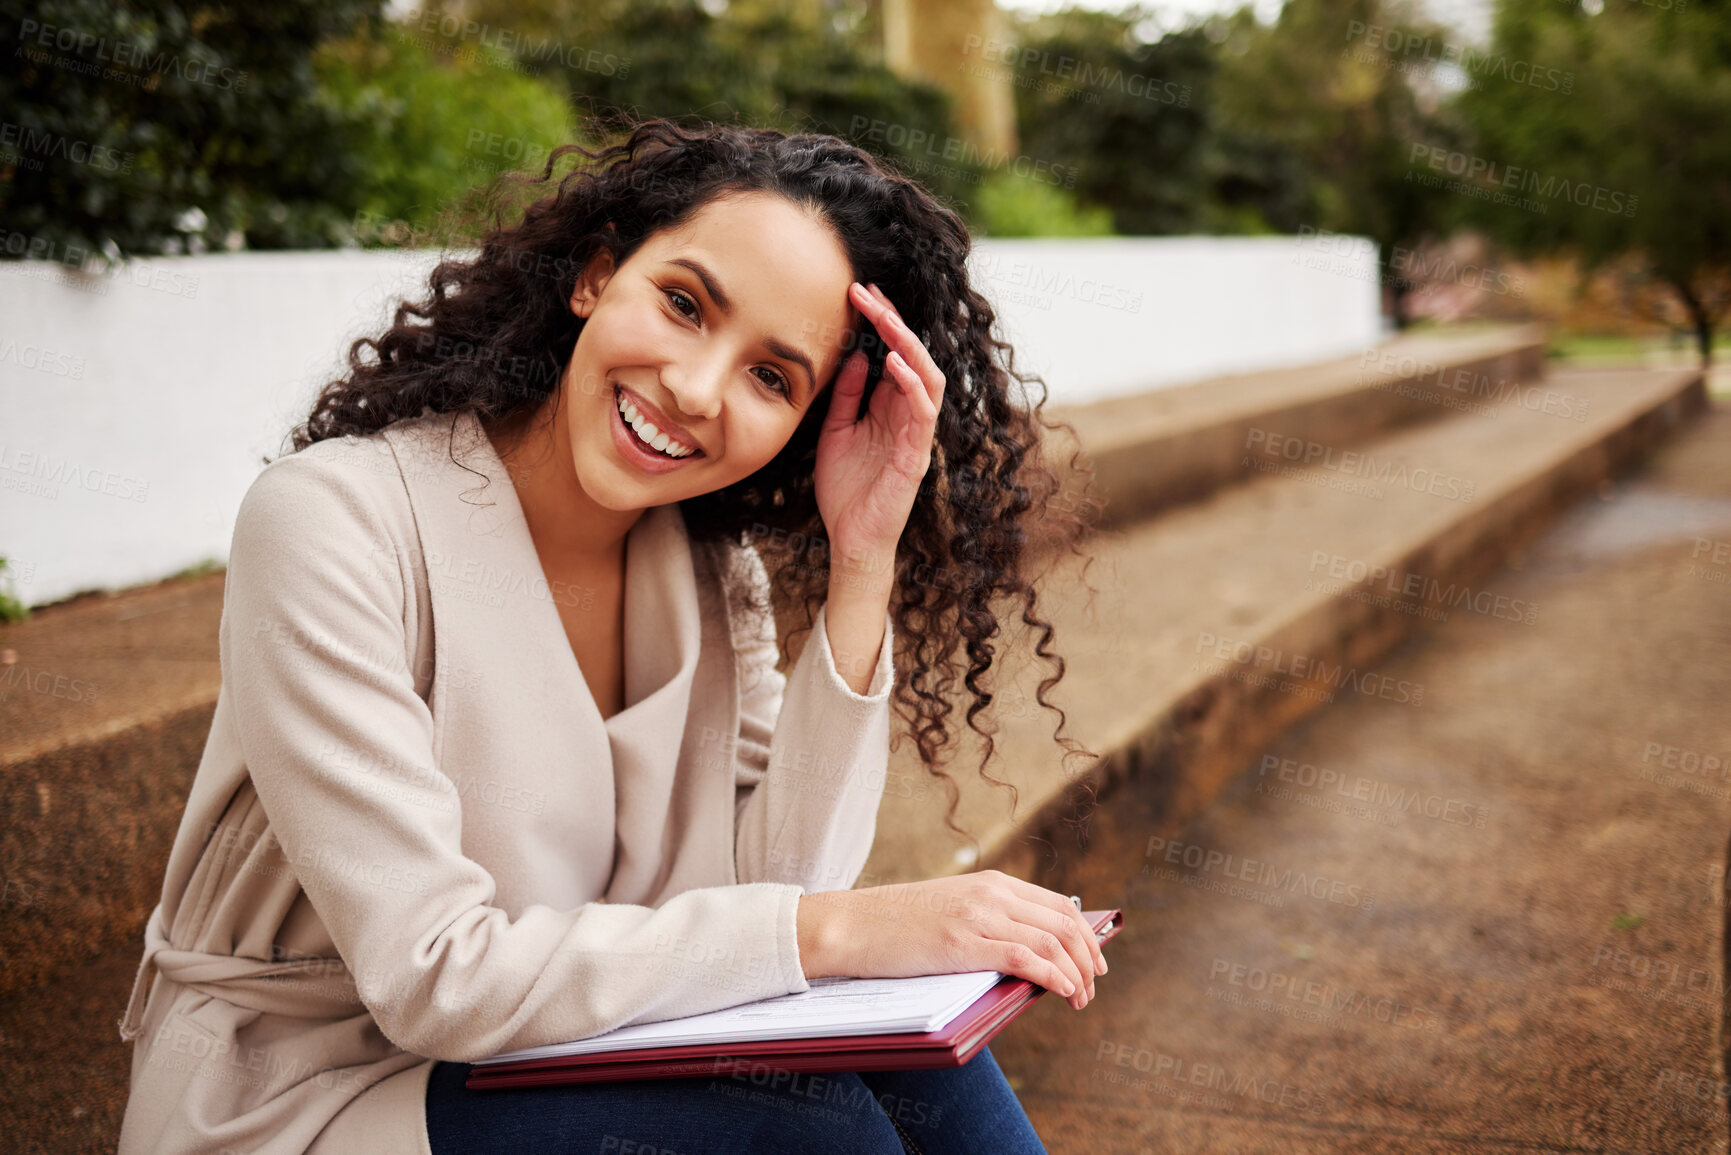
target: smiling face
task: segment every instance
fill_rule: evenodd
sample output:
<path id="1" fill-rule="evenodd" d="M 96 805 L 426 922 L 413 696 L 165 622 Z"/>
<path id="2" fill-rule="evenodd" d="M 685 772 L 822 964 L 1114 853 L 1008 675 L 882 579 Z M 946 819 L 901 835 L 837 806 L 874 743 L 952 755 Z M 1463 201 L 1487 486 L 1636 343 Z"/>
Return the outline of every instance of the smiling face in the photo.
<path id="1" fill-rule="evenodd" d="M 592 502 L 614 511 L 640 510 L 721 489 L 758 471 L 778 454 L 839 367 L 854 315 L 846 294 L 853 277 L 845 251 L 829 227 L 813 214 L 776 195 L 753 192 L 712 200 L 680 226 L 653 234 L 617 269 L 604 256 L 588 263 L 570 301 L 574 313 L 586 319 L 560 386 L 568 403 L 562 406 L 577 483 Z M 650 434 L 652 447 L 641 442 L 637 429 Z"/>

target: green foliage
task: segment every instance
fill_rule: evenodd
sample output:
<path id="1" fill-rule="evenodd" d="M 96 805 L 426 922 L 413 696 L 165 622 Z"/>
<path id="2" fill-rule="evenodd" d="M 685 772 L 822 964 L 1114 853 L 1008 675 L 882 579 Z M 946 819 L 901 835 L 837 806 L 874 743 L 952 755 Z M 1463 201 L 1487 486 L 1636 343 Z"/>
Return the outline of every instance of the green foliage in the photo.
<path id="1" fill-rule="evenodd" d="M 386 22 L 382 0 L 293 0 L 231 7 L 203 0 L 138 4 L 98 0 L 0 0 L 0 38 L 18 47 L 0 85 L 10 137 L 0 138 L 0 231 L 116 255 L 222 247 L 318 247 L 377 238 L 376 222 L 408 222 L 387 240 L 423 242 L 467 192 L 504 168 L 534 168 L 592 118 L 674 116 L 835 133 L 861 144 L 925 184 L 985 232 L 1000 236 L 1338 231 L 1374 237 L 1390 270 L 1392 251 L 1468 223 L 1525 252 L 1577 251 L 1591 263 L 1640 257 L 1651 279 L 1671 285 L 1698 334 L 1711 333 L 1731 301 L 1731 0 L 1696 0 L 1672 7 L 1608 0 L 1592 15 L 1570 0 L 1499 0 L 1491 48 L 1452 73 L 1469 87 L 1456 101 L 1438 57 L 1448 38 L 1407 0 L 1287 0 L 1274 24 L 1259 24 L 1248 10 L 1159 36 L 1142 7 L 1010 18 L 1015 50 L 963 62 L 1008 74 L 1015 95 L 1020 157 L 992 157 L 960 142 L 947 93 L 894 75 L 882 63 L 880 9 L 873 0 L 469 0 L 457 16 L 429 3 Z M 1631 213 L 1544 193 L 1544 212 L 1482 198 L 1508 168 L 1615 194 Z M 1481 158 L 1477 190 L 1435 177 L 1435 156 Z M 1510 60 L 1570 74 L 1567 92 L 1511 79 Z"/>
<path id="2" fill-rule="evenodd" d="M 26 620 L 30 615 L 30 608 L 19 599 L 11 588 L 11 577 L 8 571 L 8 561 L 4 556 L 0 556 L 0 581 L 4 581 L 6 588 L 0 588 L 0 622 L 17 622 Z"/>
<path id="3" fill-rule="evenodd" d="M 379 36 L 357 36 L 326 44 L 314 59 L 320 83 L 346 124 L 342 148 L 368 161 L 356 188 L 357 232 L 362 240 L 375 240 L 389 228 L 411 227 L 413 237 L 427 237 L 467 192 L 509 169 L 541 171 L 552 149 L 573 139 L 573 116 L 562 91 L 519 70 L 515 57 L 481 44 L 451 47 L 411 25 L 389 25 Z"/>
<path id="4" fill-rule="evenodd" d="M 1019 125 L 1024 151 L 1076 168 L 1075 193 L 1084 204 L 1109 207 L 1120 233 L 1294 233 L 1305 227 L 1372 236 L 1387 254 L 1422 237 L 1436 223 L 1438 195 L 1404 180 L 1411 147 L 1445 133 L 1437 119 L 1422 112 L 1412 84 L 1382 43 L 1362 34 L 1370 26 L 1403 32 L 1426 31 L 1391 0 L 1289 0 L 1274 25 L 1260 25 L 1249 9 L 1143 43 L 1138 34 L 1148 16 L 1138 7 L 1110 13 L 1071 9 L 1021 22 L 1015 63 Z"/>
<path id="5" fill-rule="evenodd" d="M 226 571 L 226 564 L 217 558 L 205 558 L 181 569 L 168 576 L 164 581 L 190 581 Z"/>
<path id="6" fill-rule="evenodd" d="M 117 4 L 107 0 L 6 0 L 0 11 L 0 42 L 14 47 L 0 77 L 0 105 L 15 134 L 0 145 L 0 230 L 32 238 L 65 260 L 67 246 L 117 255 L 185 251 L 228 243 L 237 232 L 253 248 L 324 246 L 341 234 L 362 162 L 328 143 L 342 127 L 340 114 L 323 98 L 308 60 L 316 44 L 376 17 L 383 0 L 280 0 L 248 5 L 161 0 L 148 5 Z"/>
<path id="7" fill-rule="evenodd" d="M 986 179 L 979 190 L 974 206 L 975 219 L 987 235 L 1007 237 L 1051 236 L 1056 237 L 1099 236 L 1113 235 L 1112 211 L 1102 207 L 1083 207 L 1064 189 L 1002 171 Z"/>
<path id="8" fill-rule="evenodd" d="M 823 38 L 807 50 L 783 53 L 777 75 L 779 107 L 760 121 L 788 131 L 823 131 L 851 140 L 912 177 L 966 215 L 966 197 L 983 176 L 983 167 L 973 156 L 946 156 L 946 145 L 961 143 L 956 134 L 950 96 L 934 86 L 902 80 L 881 64 L 863 60 L 857 49 L 833 38 Z"/>
<path id="9" fill-rule="evenodd" d="M 892 163 L 955 204 L 981 177 L 980 165 L 943 156 L 941 144 L 955 135 L 950 96 L 935 86 L 902 79 L 887 69 L 857 27 L 850 31 L 814 17 L 826 8 L 768 3 L 736 3 L 720 18 L 692 0 L 605 0 L 579 5 L 541 0 L 477 0 L 469 17 L 512 50 L 525 68 L 566 86 L 573 104 L 586 116 L 691 117 L 777 128 L 786 132 L 821 131 L 845 137 Z"/>
<path id="10" fill-rule="evenodd" d="M 1274 25 L 1258 25 L 1243 11 L 1217 27 L 1221 48 L 1217 87 L 1221 134 L 1245 174 L 1263 173 L 1264 194 L 1248 197 L 1248 203 L 1265 206 L 1264 217 L 1286 232 L 1305 227 L 1369 236 L 1379 244 L 1383 268 L 1390 268 L 1393 248 L 1412 245 L 1438 229 L 1446 214 L 1443 196 L 1412 178 L 1415 150 L 1451 145 L 1459 137 L 1446 116 L 1421 104 L 1419 76 L 1429 81 L 1427 56 L 1404 51 L 1410 44 L 1442 45 L 1446 40 L 1442 29 L 1424 21 L 1393 0 L 1288 0 Z M 1397 320 L 1404 281 L 1391 277 Z"/>
<path id="11" fill-rule="evenodd" d="M 1492 53 L 1568 72 L 1575 77 L 1569 94 L 1525 91 L 1493 76 L 1477 74 L 1459 104 L 1476 132 L 1475 153 L 1487 163 L 1475 183 L 1507 200 L 1473 202 L 1472 220 L 1507 244 L 1523 252 L 1573 251 L 1594 265 L 1631 253 L 1643 261 L 1653 277 L 1670 286 L 1694 330 L 1703 360 L 1710 357 L 1712 332 L 1731 308 L 1731 84 L 1731 3 L 1709 0 L 1669 8 L 1608 2 L 1595 14 L 1570 4 L 1533 5 L 1503 0 L 1494 21 Z"/>
<path id="12" fill-rule="evenodd" d="M 1188 232 L 1200 227 L 1209 197 L 1210 126 L 1207 101 L 1215 69 L 1212 48 L 1197 29 L 1175 33 L 1146 44 L 1135 38 L 1136 11 L 1119 14 L 1069 9 L 1021 23 L 1011 65 L 1015 71 L 1018 129 L 1023 154 L 1075 170 L 1074 192 L 1083 203 L 1109 209 L 1118 232 L 1143 234 Z"/>

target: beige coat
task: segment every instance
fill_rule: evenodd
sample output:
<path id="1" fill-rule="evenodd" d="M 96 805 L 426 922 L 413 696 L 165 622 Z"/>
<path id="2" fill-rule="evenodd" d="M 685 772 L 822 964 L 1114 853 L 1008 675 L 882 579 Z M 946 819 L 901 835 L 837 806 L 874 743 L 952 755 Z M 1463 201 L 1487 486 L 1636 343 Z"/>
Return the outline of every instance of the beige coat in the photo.
<path id="1" fill-rule="evenodd" d="M 648 509 L 626 538 L 624 711 L 603 721 L 567 641 L 554 599 L 581 604 L 581 589 L 549 588 L 509 476 L 473 415 L 424 416 L 368 437 L 326 440 L 268 465 L 245 494 L 234 533 L 220 634 L 222 684 L 210 734 L 175 841 L 122 1036 L 136 1041 L 120 1154 L 208 1151 L 428 1155 L 423 1098 L 432 1059 L 459 1061 L 805 990 L 794 918 L 800 893 L 850 888 L 868 857 L 888 761 L 891 619 L 867 695 L 856 694 L 836 673 L 822 614 L 786 678 L 775 670 L 774 621 L 739 604 L 737 589 L 768 584 L 755 550 L 694 548 L 677 505 Z"/>

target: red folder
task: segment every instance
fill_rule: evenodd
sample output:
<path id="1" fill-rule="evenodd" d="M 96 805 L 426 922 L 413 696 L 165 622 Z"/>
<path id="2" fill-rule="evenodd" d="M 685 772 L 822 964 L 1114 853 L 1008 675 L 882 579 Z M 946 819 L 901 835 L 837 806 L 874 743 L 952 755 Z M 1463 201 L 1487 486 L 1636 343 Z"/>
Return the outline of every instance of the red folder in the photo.
<path id="1" fill-rule="evenodd" d="M 937 1031 L 655 1047 L 505 1063 L 473 1067 L 465 1085 L 471 1090 L 652 1079 L 720 1077 L 769 1071 L 809 1073 L 960 1067 L 973 1058 L 998 1032 L 1046 990 L 1028 980 L 1007 975 L 960 1014 Z M 1121 909 L 1083 912 L 1102 945 L 1122 929 Z"/>

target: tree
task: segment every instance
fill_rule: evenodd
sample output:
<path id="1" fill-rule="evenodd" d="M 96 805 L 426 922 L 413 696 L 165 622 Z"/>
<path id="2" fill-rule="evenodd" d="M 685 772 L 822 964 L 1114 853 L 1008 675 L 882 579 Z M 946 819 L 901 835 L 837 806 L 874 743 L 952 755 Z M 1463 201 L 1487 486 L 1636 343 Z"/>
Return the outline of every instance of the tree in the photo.
<path id="1" fill-rule="evenodd" d="M 1246 9 L 1227 19 L 1215 34 L 1221 43 L 1218 92 L 1220 133 L 1241 158 L 1265 157 L 1275 171 L 1295 171 L 1299 191 L 1280 205 L 1278 224 L 1365 235 L 1378 242 L 1387 310 L 1399 327 L 1408 323 L 1404 300 L 1413 286 L 1395 256 L 1434 235 L 1444 218 L 1443 199 L 1434 189 L 1413 180 L 1413 157 L 1420 149 L 1448 148 L 1458 137 L 1438 110 L 1434 74 L 1443 57 L 1444 32 L 1405 5 L 1391 0 L 1288 0 L 1273 25 L 1259 25 Z M 1293 200 L 1304 207 L 1294 223 Z"/>
<path id="2" fill-rule="evenodd" d="M 343 130 L 332 146 L 367 160 L 355 188 L 355 240 L 438 244 L 472 233 L 474 221 L 464 194 L 505 170 L 541 171 L 551 151 L 573 138 L 572 110 L 562 89 L 520 71 L 512 55 L 478 43 L 454 44 L 427 34 L 412 22 L 325 43 L 314 57 L 322 92 L 341 113 Z"/>
<path id="3" fill-rule="evenodd" d="M 1022 22 L 1018 50 L 1007 55 L 1018 67 L 1019 122 L 1025 151 L 1072 166 L 1081 174 L 1074 189 L 1083 204 L 1110 207 L 1119 232 L 1148 234 L 1296 232 L 1307 229 L 1367 235 L 1379 243 L 1389 312 L 1403 325 L 1408 281 L 1395 254 L 1429 237 L 1442 218 L 1440 193 L 1408 179 L 1412 149 L 1452 138 L 1436 108 L 1428 61 L 1409 59 L 1408 44 L 1441 43 L 1441 33 L 1393 0 L 1288 0 L 1274 24 L 1260 24 L 1249 8 L 1143 42 L 1151 18 L 1138 7 L 1114 14 L 1072 9 Z"/>
<path id="4" fill-rule="evenodd" d="M 1494 57 L 1565 71 L 1575 77 L 1568 95 L 1500 82 L 1487 70 L 1474 75 L 1459 104 L 1476 132 L 1474 185 L 1497 199 L 1474 201 L 1475 215 L 1485 229 L 1520 252 L 1575 252 L 1589 268 L 1632 261 L 1669 287 L 1695 336 L 1704 365 L 1711 362 L 1713 335 L 1731 307 L 1731 2 L 1699 0 L 1670 7 L 1598 0 L 1591 7 L 1501 0 L 1496 11 L 1490 51 Z"/>
<path id="5" fill-rule="evenodd" d="M 1140 13 L 1134 10 L 1114 14 L 1073 8 L 1020 22 L 1015 45 L 984 52 L 976 67 L 1014 69 L 1021 153 L 1060 168 L 1079 202 L 1109 209 L 1117 232 L 1133 234 L 1172 234 L 1204 228 L 1212 200 L 1207 160 L 1213 143 L 1210 104 L 1215 54 L 1199 29 L 1187 29 L 1145 43 L 1135 34 Z"/>
<path id="6" fill-rule="evenodd" d="M 776 128 L 787 132 L 818 131 L 839 135 L 888 160 L 958 207 L 980 178 L 978 166 L 942 157 L 942 143 L 955 135 L 950 98 L 936 86 L 903 80 L 890 71 L 872 48 L 870 11 L 787 0 L 757 0 L 729 4 L 720 16 L 695 0 L 601 0 L 581 5 L 559 0 L 476 0 L 465 9 L 479 36 L 509 45 L 525 68 L 566 85 L 578 112 L 604 119 L 620 112 L 636 117 L 690 117 Z"/>
<path id="7" fill-rule="evenodd" d="M 310 61 L 316 44 L 377 17 L 383 0 L 272 0 L 268 3 L 228 4 L 195 0 L 121 4 L 106 0 L 0 0 L 0 41 L 14 48 L 0 79 L 5 128 L 0 130 L 0 231 L 31 239 L 30 248 L 4 247 L 8 256 L 81 250 L 119 255 L 194 250 L 239 240 L 253 248 L 333 244 L 346 226 L 364 160 L 329 144 L 342 128 L 341 116 L 320 94 Z"/>

